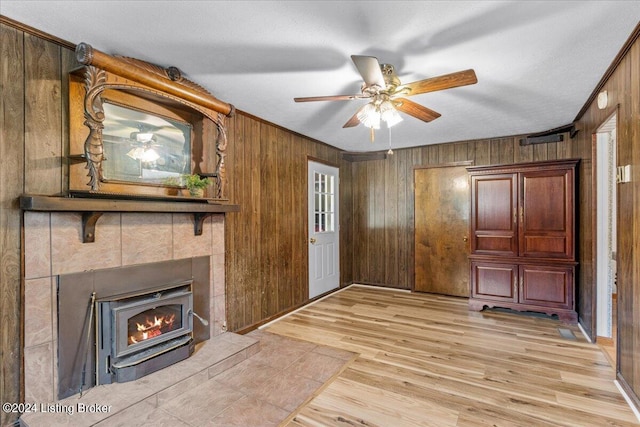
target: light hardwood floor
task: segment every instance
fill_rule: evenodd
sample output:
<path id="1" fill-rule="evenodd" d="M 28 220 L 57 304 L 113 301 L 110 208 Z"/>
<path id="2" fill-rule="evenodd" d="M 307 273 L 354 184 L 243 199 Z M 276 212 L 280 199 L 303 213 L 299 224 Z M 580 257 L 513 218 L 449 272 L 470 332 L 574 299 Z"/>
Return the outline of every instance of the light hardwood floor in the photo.
<path id="1" fill-rule="evenodd" d="M 266 331 L 351 351 L 359 354 L 341 373 L 283 424 L 290 427 L 309 426 L 439 426 L 638 426 L 638 421 L 613 382 L 615 378 L 614 371 L 597 345 L 588 343 L 576 326 L 570 326 L 548 318 L 498 312 L 468 312 L 466 299 L 367 287 L 352 286 L 267 326 Z M 572 340 L 561 337 L 557 328 L 570 329 L 577 339 Z"/>
<path id="2" fill-rule="evenodd" d="M 615 367 L 616 365 L 616 353 L 617 331 L 617 296 L 615 293 L 612 297 L 612 334 L 611 338 L 606 338 L 598 336 L 597 341 L 600 347 L 605 353 L 608 356 L 610 364 Z"/>

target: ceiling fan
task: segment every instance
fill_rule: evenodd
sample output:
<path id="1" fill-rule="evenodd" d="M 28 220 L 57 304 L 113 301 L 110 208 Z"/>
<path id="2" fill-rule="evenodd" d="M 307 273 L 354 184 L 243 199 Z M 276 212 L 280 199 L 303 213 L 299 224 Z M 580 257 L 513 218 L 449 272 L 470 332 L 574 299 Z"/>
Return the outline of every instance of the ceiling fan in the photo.
<path id="1" fill-rule="evenodd" d="M 453 73 L 425 79 L 405 84 L 401 84 L 393 65 L 379 63 L 377 57 L 369 56 L 352 55 L 351 57 L 358 71 L 363 79 L 361 94 L 326 96 L 304 97 L 293 98 L 295 102 L 330 101 L 338 101 L 358 99 L 367 99 L 371 101 L 363 106 L 344 124 L 343 128 L 354 127 L 361 123 L 365 126 L 370 128 L 372 141 L 374 129 L 379 129 L 382 120 L 390 127 L 402 120 L 399 111 L 419 119 L 425 122 L 429 122 L 440 117 L 440 113 L 409 100 L 405 97 L 478 83 L 477 78 L 473 69 Z"/>

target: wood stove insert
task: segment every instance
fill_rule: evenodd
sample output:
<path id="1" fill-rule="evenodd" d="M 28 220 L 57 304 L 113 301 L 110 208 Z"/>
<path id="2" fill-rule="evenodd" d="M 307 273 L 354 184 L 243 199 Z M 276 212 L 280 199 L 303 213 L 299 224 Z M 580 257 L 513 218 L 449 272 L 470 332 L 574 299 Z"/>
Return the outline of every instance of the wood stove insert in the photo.
<path id="1" fill-rule="evenodd" d="M 105 384 L 131 381 L 175 363 L 188 357 L 193 353 L 193 306 L 192 281 L 168 285 L 142 293 L 129 294 L 96 301 L 97 371 L 97 384 Z"/>
<path id="2" fill-rule="evenodd" d="M 188 357 L 198 344 L 210 338 L 209 320 L 212 319 L 210 301 L 210 256 L 183 259 L 66 274 L 58 277 L 57 319 L 58 341 L 57 363 L 58 381 L 58 400 L 70 396 L 99 384 L 128 381 L 135 376 L 140 377 Z M 98 337 L 97 328 L 98 322 L 127 324 L 122 341 L 113 345 L 109 344 L 110 360 L 99 362 L 99 348 L 105 348 L 104 337 Z M 170 328 L 161 329 L 150 326 L 146 331 L 147 340 L 133 335 L 137 343 L 129 342 L 128 324 L 145 323 L 141 316 L 152 317 L 151 321 L 168 314 L 177 316 Z M 117 365 L 110 375 L 99 377 L 110 365 Z M 101 316 L 106 307 L 114 313 L 112 318 Z M 144 302 L 145 294 L 150 300 L 148 304 Z M 152 364 L 143 362 L 156 358 Z"/>

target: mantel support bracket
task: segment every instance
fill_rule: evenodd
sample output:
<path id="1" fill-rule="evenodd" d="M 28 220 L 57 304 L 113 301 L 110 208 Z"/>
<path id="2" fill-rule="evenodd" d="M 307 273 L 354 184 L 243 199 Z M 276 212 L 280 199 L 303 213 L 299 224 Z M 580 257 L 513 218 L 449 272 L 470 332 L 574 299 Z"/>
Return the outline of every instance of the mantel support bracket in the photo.
<path id="1" fill-rule="evenodd" d="M 83 243 L 91 243 L 95 242 L 95 226 L 98 220 L 103 214 L 103 212 L 83 212 L 82 217 Z M 197 212 L 193 213 L 194 217 L 194 235 L 198 236 L 202 235 L 204 222 L 208 218 L 213 215 L 213 212 L 209 212 L 201 213 Z"/>
<path id="2" fill-rule="evenodd" d="M 82 212 L 82 223 L 83 239 L 83 243 L 91 243 L 95 242 L 95 225 L 98 220 L 103 214 L 103 212 Z"/>
<path id="3" fill-rule="evenodd" d="M 204 221 L 214 213 L 210 212 L 195 212 L 194 214 L 193 212 L 194 218 L 194 235 L 198 236 L 202 235 Z"/>

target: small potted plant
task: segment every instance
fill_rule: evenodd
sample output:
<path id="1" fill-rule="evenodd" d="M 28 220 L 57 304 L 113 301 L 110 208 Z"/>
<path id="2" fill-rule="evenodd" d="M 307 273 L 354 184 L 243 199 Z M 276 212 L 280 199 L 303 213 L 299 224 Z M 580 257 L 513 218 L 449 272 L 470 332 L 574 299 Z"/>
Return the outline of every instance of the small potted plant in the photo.
<path id="1" fill-rule="evenodd" d="M 210 178 L 206 177 L 202 177 L 196 174 L 189 175 L 183 175 L 183 180 L 184 184 L 192 197 L 203 197 L 204 193 L 204 189 L 209 186 L 212 182 Z"/>

